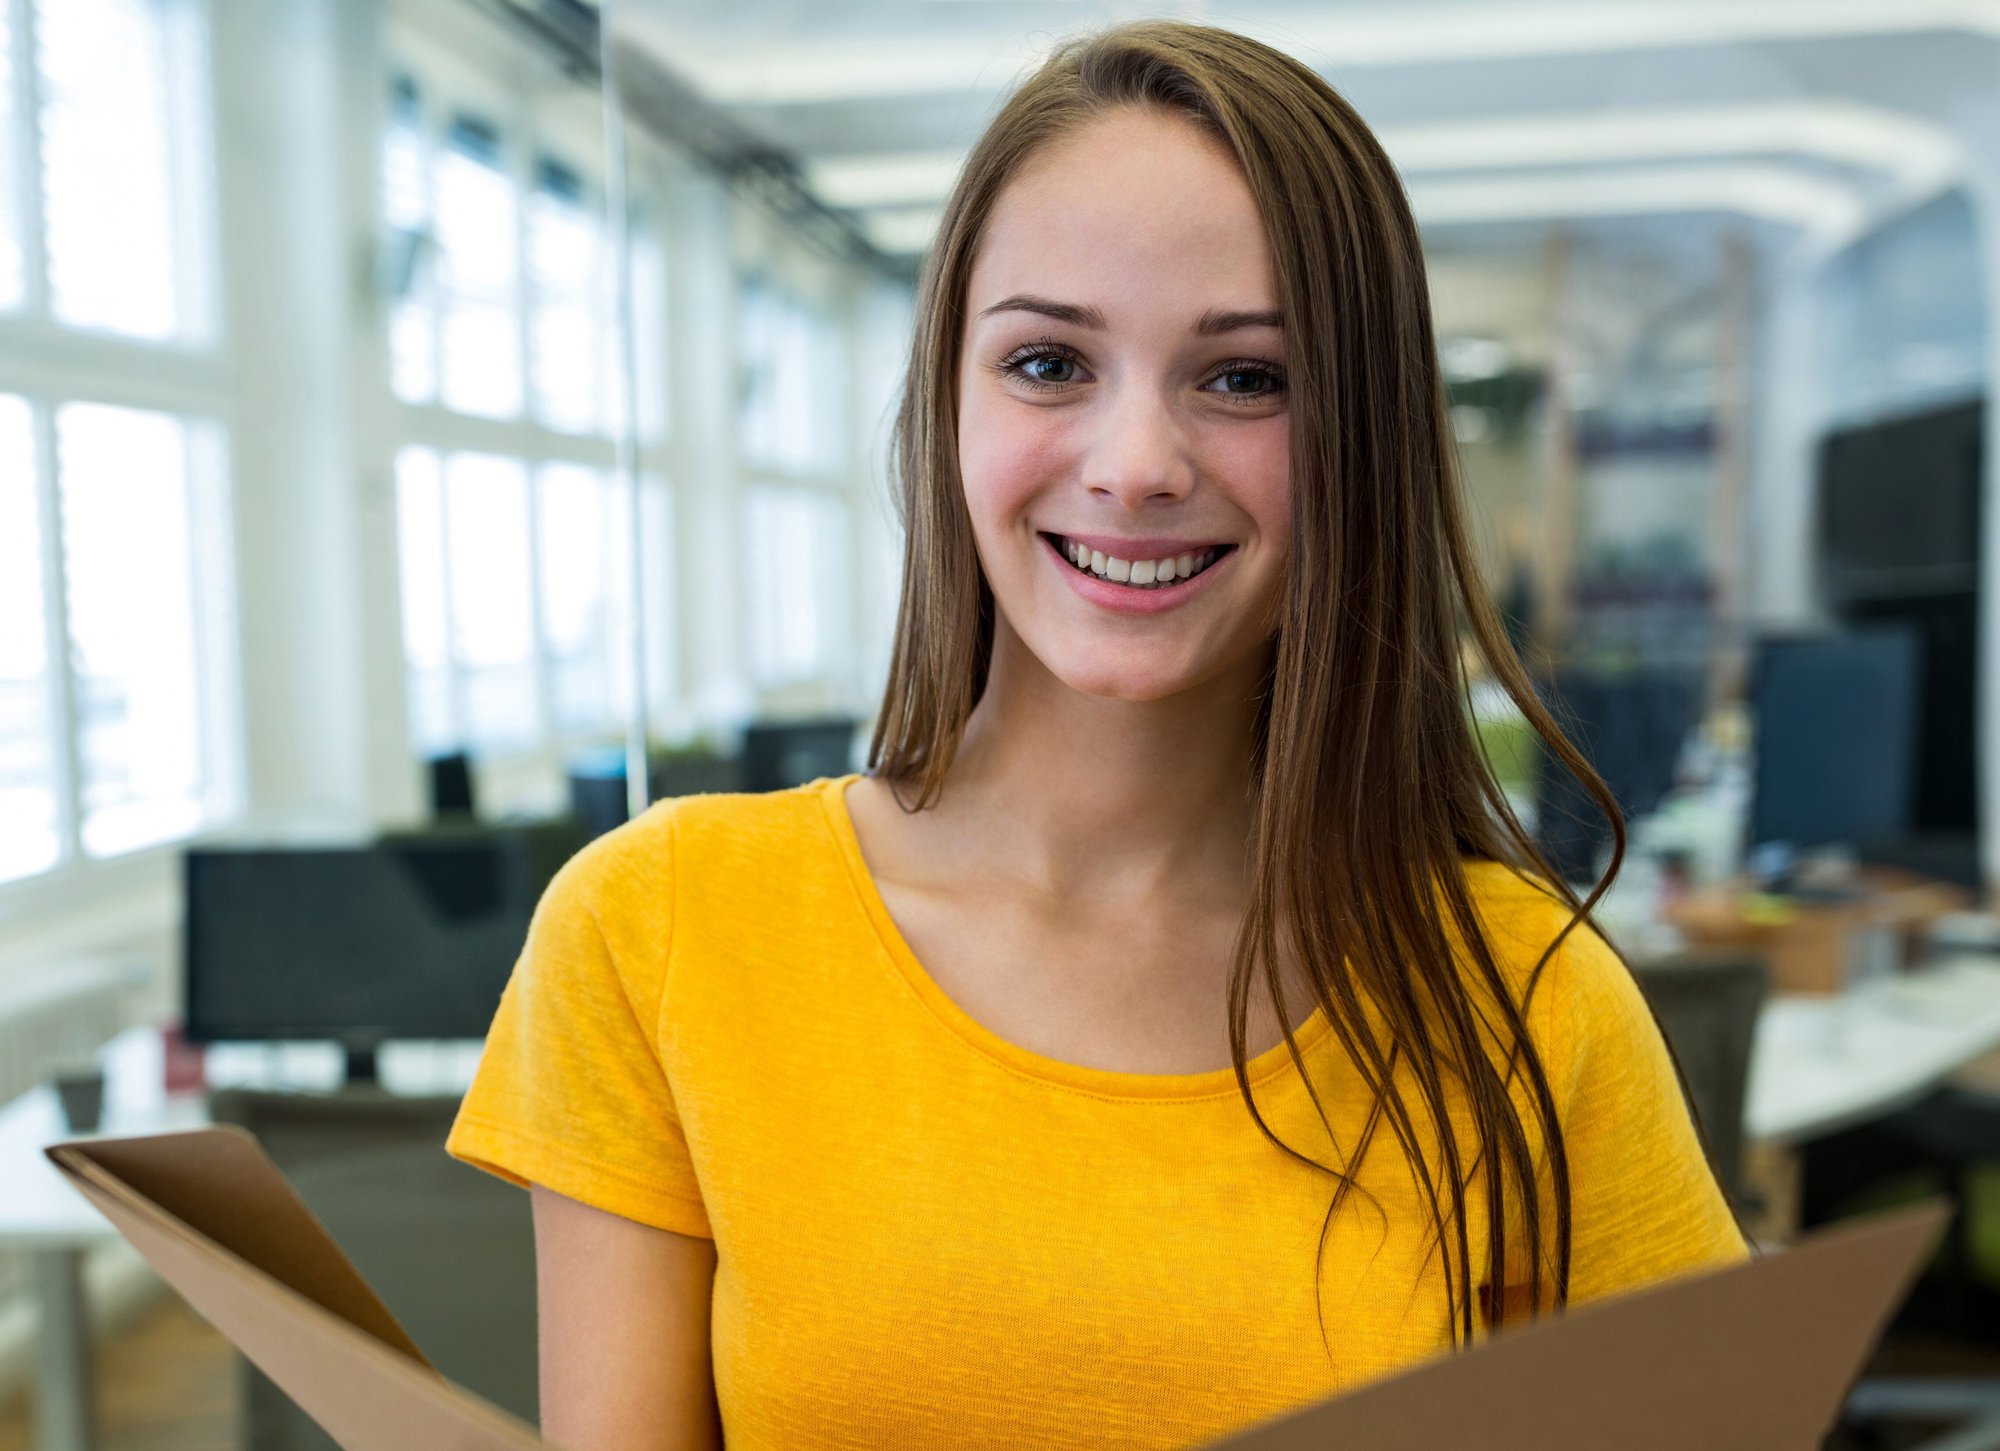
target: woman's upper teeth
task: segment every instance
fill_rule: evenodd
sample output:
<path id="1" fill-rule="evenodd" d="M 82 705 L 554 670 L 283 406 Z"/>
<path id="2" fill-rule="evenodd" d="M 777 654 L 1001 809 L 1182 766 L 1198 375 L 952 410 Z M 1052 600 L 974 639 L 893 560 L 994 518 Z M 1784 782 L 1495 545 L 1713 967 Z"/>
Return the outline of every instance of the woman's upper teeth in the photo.
<path id="1" fill-rule="evenodd" d="M 1193 575 L 1212 563 L 1218 552 L 1214 547 L 1157 559 L 1134 561 L 1106 555 L 1071 539 L 1064 543 L 1069 557 L 1078 567 L 1115 582 L 1137 584 L 1166 583 Z"/>

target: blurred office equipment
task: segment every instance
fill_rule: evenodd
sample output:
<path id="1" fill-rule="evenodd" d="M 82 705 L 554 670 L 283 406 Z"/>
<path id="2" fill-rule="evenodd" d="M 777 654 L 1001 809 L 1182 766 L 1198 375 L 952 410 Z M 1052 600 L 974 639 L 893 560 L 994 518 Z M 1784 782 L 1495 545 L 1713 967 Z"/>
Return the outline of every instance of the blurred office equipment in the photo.
<path id="1" fill-rule="evenodd" d="M 859 723 L 853 717 L 837 716 L 823 718 L 752 723 L 745 731 L 743 746 L 744 789 L 751 791 L 780 790 L 822 777 L 843 775 L 852 770 Z"/>
<path id="2" fill-rule="evenodd" d="M 438 821 L 467 820 L 477 818 L 476 799 L 469 755 L 462 751 L 431 757 L 427 763 L 430 804 L 433 819 Z"/>
<path id="3" fill-rule="evenodd" d="M 1819 579 L 1825 607 L 1845 627 L 1903 625 L 1921 639 L 1911 820 L 1898 840 L 1880 845 L 1880 860 L 1977 888 L 1980 884 L 1975 697 L 1977 675 L 1985 406 L 1978 399 L 1832 432 L 1819 451 Z"/>
<path id="4" fill-rule="evenodd" d="M 612 746 L 581 753 L 570 760 L 567 773 L 571 813 L 587 838 L 593 838 L 629 820 L 625 752 Z M 648 767 L 648 799 L 654 801 L 683 795 L 744 790 L 742 758 L 703 749 L 685 749 L 651 754 Z"/>
<path id="5" fill-rule="evenodd" d="M 1802 850 L 1831 846 L 1848 847 L 1862 854 L 1905 835 L 1912 822 L 1921 644 L 1913 629 L 1879 628 L 1826 637 L 1768 638 L 1757 643 L 1750 686 L 1756 761 L 1749 827 L 1749 844 L 1783 843 Z"/>
<path id="6" fill-rule="evenodd" d="M 1761 959 L 1751 955 L 1690 953 L 1633 962 L 1634 976 L 1655 1013 L 1681 1068 L 1691 1105 L 1699 1121 L 1716 1176 L 1731 1204 L 1741 1209 L 1746 1199 L 1745 1160 L 1747 1094 L 1758 1020 L 1770 987 L 1769 973 Z"/>
<path id="7" fill-rule="evenodd" d="M 1788 993 L 1839 996 L 1867 983 L 1889 980 L 1917 958 L 1929 924 L 1970 904 L 1966 889 L 1889 868 L 1866 868 L 1847 873 L 1825 896 L 1776 895 L 1752 891 L 1744 881 L 1724 882 L 1695 891 L 1664 908 L 1663 915 L 1690 943 L 1709 950 L 1756 952 L 1767 962 L 1775 989 Z"/>
<path id="8" fill-rule="evenodd" d="M 1542 686 L 1543 699 L 1563 729 L 1603 779 L 1629 820 L 1654 809 L 1672 786 L 1683 742 L 1697 721 L 1701 701 L 1699 680 L 1693 673 L 1678 669 L 1638 669 L 1620 672 L 1575 668 L 1560 670 Z M 1595 880 L 1599 860 L 1609 847 L 1612 833 L 1595 802 L 1537 737 L 1536 840 L 1553 867 L 1569 882 Z"/>
<path id="9" fill-rule="evenodd" d="M 185 868 L 185 995 L 188 1039 L 194 1041 L 330 1039 L 344 1044 L 354 1080 L 373 1078 L 375 1051 L 389 1039 L 479 1038 L 486 1032 L 542 891 L 581 840 L 574 824 L 560 821 L 539 826 L 466 828 L 411 834 L 348 847 L 198 846 L 188 850 Z"/>
<path id="10" fill-rule="evenodd" d="M 1765 957 L 1778 990 L 1828 995 L 1899 971 L 1917 957 L 1921 937 L 1933 921 L 1971 905 L 1966 888 L 1891 865 L 1912 831 L 1922 645 L 1914 629 L 1884 626 L 1835 634 L 1771 637 L 1757 642 L 1750 686 L 1755 765 L 1746 832 L 1753 870 L 1745 879 L 1708 886 L 1663 909 L 1665 917 L 1692 942 L 1710 948 L 1756 951 Z"/>
<path id="11" fill-rule="evenodd" d="M 457 1095 L 407 1096 L 378 1092 L 303 1094 L 236 1088 L 213 1093 L 209 1106 L 215 1123 L 239 1125 L 252 1133 L 439 1371 L 531 1423 L 538 1419 L 535 1267 L 531 1202 L 522 1191 L 449 1158 L 443 1146 L 459 1102 Z M 242 1361 L 246 1442 L 255 1451 L 332 1451 L 334 1442 L 252 1364 Z"/>

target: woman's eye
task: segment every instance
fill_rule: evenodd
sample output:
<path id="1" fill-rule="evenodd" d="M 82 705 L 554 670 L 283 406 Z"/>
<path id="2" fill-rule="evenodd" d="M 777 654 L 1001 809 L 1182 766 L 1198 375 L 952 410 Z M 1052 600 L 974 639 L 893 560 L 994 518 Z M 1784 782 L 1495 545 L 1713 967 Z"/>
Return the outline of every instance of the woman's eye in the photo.
<path id="1" fill-rule="evenodd" d="M 1269 368 L 1244 366 L 1225 369 L 1211 381 L 1210 389 L 1235 398 L 1254 399 L 1275 395 L 1284 392 L 1285 382 L 1282 376 Z"/>
<path id="2" fill-rule="evenodd" d="M 1010 355 L 999 363 L 999 372 L 1032 389 L 1049 390 L 1063 388 L 1078 381 L 1082 371 L 1078 360 L 1064 352 L 1046 346 L 1040 348 L 1023 350 Z"/>

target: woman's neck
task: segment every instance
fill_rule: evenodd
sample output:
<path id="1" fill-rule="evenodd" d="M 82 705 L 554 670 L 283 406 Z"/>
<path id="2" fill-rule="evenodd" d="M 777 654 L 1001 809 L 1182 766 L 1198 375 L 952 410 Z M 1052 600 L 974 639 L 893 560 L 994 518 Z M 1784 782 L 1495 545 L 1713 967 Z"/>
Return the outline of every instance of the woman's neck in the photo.
<path id="1" fill-rule="evenodd" d="M 1141 902 L 1247 892 L 1250 838 L 1255 813 L 1251 752 L 1265 660 L 1253 658 L 1176 696 L 1152 701 L 1113 700 L 1084 695 L 1050 674 L 1002 620 L 997 625 L 986 689 L 971 715 L 937 803 L 938 823 L 971 859 L 941 866 L 990 874 L 1056 902 Z"/>

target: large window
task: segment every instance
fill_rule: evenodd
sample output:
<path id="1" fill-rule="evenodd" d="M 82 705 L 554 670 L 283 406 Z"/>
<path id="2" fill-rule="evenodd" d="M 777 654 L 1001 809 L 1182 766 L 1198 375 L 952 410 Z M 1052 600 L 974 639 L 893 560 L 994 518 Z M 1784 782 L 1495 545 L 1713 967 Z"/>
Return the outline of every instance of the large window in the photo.
<path id="1" fill-rule="evenodd" d="M 187 836 L 231 804 L 233 768 L 218 749 L 226 590 L 219 397 L 191 410 L 183 384 L 173 407 L 151 402 L 180 359 L 204 365 L 213 351 L 207 240 L 212 189 L 204 128 L 203 9 L 193 0 L 19 0 L 0 12 L 0 554 L 0 878 L 27 878 L 79 860 L 110 857 Z"/>
<path id="2" fill-rule="evenodd" d="M 617 730 L 628 686 L 630 535 L 612 467 L 617 389 L 612 258 L 600 191 L 579 161 L 535 124 L 535 110 L 524 97 L 462 94 L 412 68 L 393 78 L 381 173 L 381 210 L 390 262 L 390 390 L 402 407 L 396 485 L 409 717 L 414 748 L 429 753 L 464 747 L 499 753 L 547 751 Z M 650 320 L 647 353 L 657 355 L 662 259 L 640 234 L 638 315 Z M 656 478 L 647 489 L 649 572 L 667 572 L 665 488 Z M 651 398 L 641 410 L 656 445 L 664 410 Z M 667 621 L 656 617 L 648 629 L 664 639 Z M 662 378 L 655 355 L 647 374 L 655 387 Z"/>
<path id="3" fill-rule="evenodd" d="M 848 376 L 842 364 L 844 337 L 838 321 L 824 306 L 817 306 L 759 273 L 751 272 L 740 290 L 738 327 L 743 377 L 739 429 L 744 462 L 755 470 L 805 476 L 843 473 L 845 462 L 844 406 Z"/>
<path id="4" fill-rule="evenodd" d="M 753 269 L 740 286 L 738 317 L 741 386 L 737 436 L 745 471 L 744 510 L 746 610 L 751 682 L 762 690 L 780 689 L 837 675 L 847 659 L 851 616 L 849 453 L 846 422 L 852 377 L 846 362 L 848 335 L 836 309 Z"/>
<path id="5" fill-rule="evenodd" d="M 438 751 L 462 745 L 501 753 L 604 733 L 621 715 L 629 688 L 630 556 L 627 497 L 607 472 L 572 463 L 548 462 L 533 468 L 504 455 L 408 446 L 399 454 L 396 468 L 404 631 L 413 736 L 419 750 Z M 671 558 L 670 518 L 663 482 L 650 476 L 642 484 L 641 536 L 650 561 Z M 651 630 L 649 676 L 671 659 L 671 643 Z M 649 579 L 649 620 L 668 616 L 657 580 Z"/>
<path id="6" fill-rule="evenodd" d="M 838 657 L 848 634 L 849 592 L 851 585 L 849 511 L 844 497 L 821 490 L 753 485 L 745 495 L 751 671 L 755 683 L 768 689 L 821 678 Z"/>

